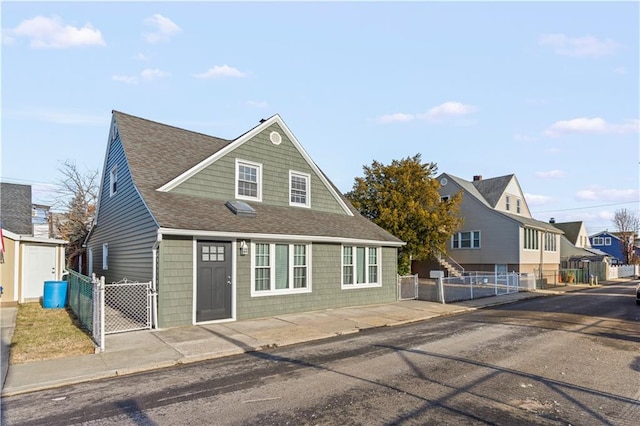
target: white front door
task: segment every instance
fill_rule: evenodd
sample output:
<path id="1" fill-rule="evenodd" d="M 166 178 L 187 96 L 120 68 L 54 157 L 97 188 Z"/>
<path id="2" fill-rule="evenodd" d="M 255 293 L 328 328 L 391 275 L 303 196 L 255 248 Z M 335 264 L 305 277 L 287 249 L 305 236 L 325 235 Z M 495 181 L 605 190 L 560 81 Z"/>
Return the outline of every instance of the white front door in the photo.
<path id="1" fill-rule="evenodd" d="M 56 280 L 57 275 L 56 246 L 34 245 L 27 245 L 24 246 L 24 267 L 21 302 L 23 302 L 27 299 L 36 299 L 42 297 L 44 293 L 44 281 Z"/>

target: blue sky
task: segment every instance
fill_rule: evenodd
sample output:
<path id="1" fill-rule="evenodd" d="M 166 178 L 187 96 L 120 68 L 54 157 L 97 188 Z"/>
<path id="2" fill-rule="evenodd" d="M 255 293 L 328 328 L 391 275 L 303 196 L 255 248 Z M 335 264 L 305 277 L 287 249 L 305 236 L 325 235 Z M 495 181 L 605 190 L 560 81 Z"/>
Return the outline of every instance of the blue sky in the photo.
<path id="1" fill-rule="evenodd" d="M 470 180 L 477 174 L 486 178 L 516 174 L 535 219 L 585 222 L 589 234 L 612 228 L 611 216 L 623 207 L 640 216 L 639 91 L 639 2 L 405 2 L 316 2 L 176 2 L 2 2 L 2 170 L 2 181 L 32 184 L 37 202 L 47 202 L 51 185 L 60 180 L 60 164 L 70 158 L 81 167 L 101 169 L 113 110 L 232 140 L 257 124 L 260 119 L 279 114 L 318 165 L 343 192 L 349 191 L 363 167 L 375 160 L 385 163 L 421 152 L 423 160 L 436 163 L 439 170 Z"/>

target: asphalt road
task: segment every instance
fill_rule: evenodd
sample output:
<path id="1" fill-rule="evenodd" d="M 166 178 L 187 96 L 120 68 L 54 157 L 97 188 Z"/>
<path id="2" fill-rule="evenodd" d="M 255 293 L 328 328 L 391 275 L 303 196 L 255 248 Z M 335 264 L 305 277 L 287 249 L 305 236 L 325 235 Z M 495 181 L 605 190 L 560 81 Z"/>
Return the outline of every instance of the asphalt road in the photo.
<path id="1" fill-rule="evenodd" d="M 88 383 L 7 398 L 2 401 L 2 424 L 220 425 L 459 425 L 492 424 L 515 425 L 640 425 L 640 307 L 635 304 L 632 283 L 555 296 L 544 297 L 404 326 L 376 329 L 333 339 L 253 353 L 148 373 Z"/>

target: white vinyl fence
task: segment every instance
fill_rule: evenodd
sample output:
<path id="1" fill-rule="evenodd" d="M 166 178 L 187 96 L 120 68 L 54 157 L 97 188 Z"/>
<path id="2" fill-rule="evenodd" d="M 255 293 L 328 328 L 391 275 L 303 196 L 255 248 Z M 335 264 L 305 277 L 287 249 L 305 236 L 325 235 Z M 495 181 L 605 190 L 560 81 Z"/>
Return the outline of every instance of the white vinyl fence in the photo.
<path id="1" fill-rule="evenodd" d="M 510 272 L 512 273 L 467 272 L 463 277 L 449 277 L 433 280 L 419 280 L 417 299 L 422 300 L 445 303 L 511 294 L 521 291 L 527 291 L 535 289 L 535 276 L 531 274 Z"/>
<path id="2" fill-rule="evenodd" d="M 640 276 L 640 265 L 619 265 L 609 267 L 609 272 L 608 279 L 622 278 Z"/>

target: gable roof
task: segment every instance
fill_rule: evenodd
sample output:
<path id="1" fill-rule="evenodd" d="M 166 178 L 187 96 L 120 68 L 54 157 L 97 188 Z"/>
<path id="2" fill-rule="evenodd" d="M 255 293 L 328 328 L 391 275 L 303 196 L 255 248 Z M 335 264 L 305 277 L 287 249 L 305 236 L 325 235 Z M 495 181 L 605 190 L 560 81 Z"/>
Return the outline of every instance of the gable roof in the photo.
<path id="1" fill-rule="evenodd" d="M 565 237 L 573 244 L 576 245 L 580 231 L 583 225 L 583 221 L 577 221 L 575 222 L 554 223 L 552 225 L 561 230 L 565 233 Z"/>
<path id="2" fill-rule="evenodd" d="M 113 110 L 113 115 L 125 154 L 133 183 L 161 231 L 168 234 L 188 231 L 194 235 L 221 235 L 236 236 L 240 233 L 247 238 L 265 237 L 295 238 L 320 237 L 328 240 L 385 242 L 390 245 L 404 245 L 402 241 L 359 214 L 316 165 L 293 136 L 279 116 L 275 115 L 234 140 L 217 138 L 140 118 Z M 256 217 L 236 216 L 225 204 L 228 200 L 224 200 L 193 196 L 171 192 L 171 188 L 193 175 L 274 123 L 278 123 L 312 168 L 345 210 L 345 214 L 320 212 L 305 208 L 274 206 L 263 203 L 246 201 L 256 212 Z"/>
<path id="3" fill-rule="evenodd" d="M 546 222 L 524 216 L 506 212 L 495 209 L 496 204 L 508 185 L 516 176 L 513 174 L 495 178 L 483 179 L 474 182 L 470 182 L 456 176 L 445 173 L 444 174 L 458 185 L 465 191 L 494 213 L 506 217 L 519 223 L 525 226 L 546 231 L 562 235 L 563 231 Z"/>
<path id="4" fill-rule="evenodd" d="M 619 241 L 620 241 L 620 238 L 613 232 L 606 231 L 603 231 L 590 235 L 589 236 L 590 239 L 594 237 L 602 236 L 606 236 L 611 237 Z"/>
<path id="5" fill-rule="evenodd" d="M 478 191 L 492 208 L 495 208 L 500 198 L 513 178 L 513 174 L 504 176 L 492 178 L 476 180 L 471 183 Z"/>

